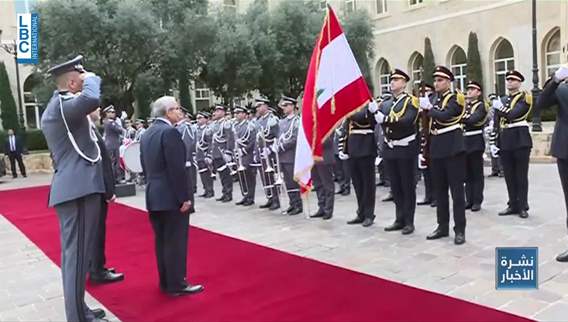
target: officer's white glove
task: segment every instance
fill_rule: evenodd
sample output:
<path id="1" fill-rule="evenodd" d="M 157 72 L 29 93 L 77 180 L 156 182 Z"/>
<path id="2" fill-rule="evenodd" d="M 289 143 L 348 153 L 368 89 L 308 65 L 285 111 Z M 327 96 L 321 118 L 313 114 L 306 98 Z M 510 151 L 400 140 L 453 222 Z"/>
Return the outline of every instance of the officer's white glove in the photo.
<path id="1" fill-rule="evenodd" d="M 492 103 L 492 108 L 499 111 L 504 112 L 505 110 L 505 108 L 503 104 L 500 99 L 494 99 Z"/>
<path id="2" fill-rule="evenodd" d="M 554 80 L 558 83 L 568 78 L 568 67 L 563 66 L 561 67 L 555 71 L 554 76 Z"/>
<path id="3" fill-rule="evenodd" d="M 243 147 L 244 148 L 240 148 L 239 151 L 240 155 L 243 156 L 248 154 L 245 148 Z"/>
<path id="4" fill-rule="evenodd" d="M 123 120 L 125 120 L 128 116 L 126 112 L 124 111 L 122 111 L 120 119 L 121 118 Z"/>
<path id="5" fill-rule="evenodd" d="M 431 105 L 430 101 L 428 97 L 420 97 L 419 100 L 419 104 L 421 109 L 426 110 L 430 110 L 432 107 L 432 103 Z"/>
<path id="6" fill-rule="evenodd" d="M 490 147 L 491 156 L 494 158 L 498 158 L 500 149 L 494 144 L 491 144 Z"/>
<path id="7" fill-rule="evenodd" d="M 385 119 L 385 115 L 379 111 L 378 110 L 375 114 L 375 119 L 378 124 L 383 124 Z"/>
<path id="8" fill-rule="evenodd" d="M 270 148 L 272 152 L 277 153 L 278 153 L 279 148 L 278 145 L 279 144 L 274 143 L 276 144 L 271 145 Z"/>
<path id="9" fill-rule="evenodd" d="M 426 164 L 426 160 L 423 155 L 424 154 L 419 154 L 418 159 L 418 168 L 421 169 L 425 169 L 427 168 Z"/>
<path id="10" fill-rule="evenodd" d="M 373 114 L 377 112 L 379 108 L 377 102 L 376 102 L 373 100 L 369 103 L 368 107 L 368 111 Z"/>
<path id="11" fill-rule="evenodd" d="M 378 156 L 377 156 L 375 160 L 375 166 L 379 166 L 382 161 L 382 158 Z"/>
<path id="12" fill-rule="evenodd" d="M 341 151 L 340 151 L 338 155 L 339 159 L 342 160 L 347 160 L 349 159 L 349 155 Z"/>
<path id="13" fill-rule="evenodd" d="M 224 153 L 223 156 L 223 158 L 226 163 L 230 163 L 232 160 L 232 155 L 228 154 L 229 153 Z"/>
<path id="14" fill-rule="evenodd" d="M 263 153 L 265 157 L 271 156 L 270 155 L 272 152 L 273 151 L 269 148 L 265 147 L 264 149 L 263 147 Z"/>

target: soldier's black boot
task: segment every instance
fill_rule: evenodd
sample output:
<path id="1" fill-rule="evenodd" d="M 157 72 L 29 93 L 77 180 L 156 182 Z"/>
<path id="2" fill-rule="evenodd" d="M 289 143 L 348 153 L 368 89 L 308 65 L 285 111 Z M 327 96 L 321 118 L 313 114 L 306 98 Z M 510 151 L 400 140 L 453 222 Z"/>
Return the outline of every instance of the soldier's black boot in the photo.
<path id="1" fill-rule="evenodd" d="M 272 199 L 270 199 L 267 201 L 268 202 L 258 207 L 263 209 L 271 207 L 272 203 Z"/>
<path id="2" fill-rule="evenodd" d="M 560 254 L 556 257 L 556 260 L 559 262 L 568 262 L 568 250 Z"/>

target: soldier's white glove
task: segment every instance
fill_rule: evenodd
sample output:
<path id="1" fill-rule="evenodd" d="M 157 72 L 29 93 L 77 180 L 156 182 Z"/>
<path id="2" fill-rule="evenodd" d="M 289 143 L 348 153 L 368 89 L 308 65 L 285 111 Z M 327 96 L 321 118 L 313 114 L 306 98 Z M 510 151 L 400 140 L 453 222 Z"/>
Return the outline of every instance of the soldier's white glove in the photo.
<path id="1" fill-rule="evenodd" d="M 223 158 L 226 163 L 230 163 L 232 160 L 232 155 L 228 154 L 229 153 L 224 153 L 223 156 Z"/>
<path id="2" fill-rule="evenodd" d="M 431 105 L 430 101 L 428 97 L 420 97 L 419 100 L 419 104 L 421 109 L 426 110 L 430 110 L 432 107 L 432 103 Z"/>
<path id="3" fill-rule="evenodd" d="M 503 104 L 500 99 L 495 99 L 492 104 L 492 108 L 501 112 L 504 112 L 505 110 L 505 108 Z"/>
<path id="4" fill-rule="evenodd" d="M 426 160 L 423 155 L 423 154 L 420 153 L 418 157 L 418 168 L 421 169 L 425 169 L 427 168 L 426 164 Z"/>
<path id="5" fill-rule="evenodd" d="M 491 144 L 490 147 L 490 152 L 492 157 L 494 158 L 498 158 L 500 149 L 494 144 Z"/>
<path id="6" fill-rule="evenodd" d="M 240 147 L 239 152 L 241 156 L 246 155 L 248 154 L 245 148 L 243 148 L 245 147 L 241 148 Z"/>
<path id="7" fill-rule="evenodd" d="M 269 148 L 265 147 L 263 150 L 263 154 L 265 155 L 265 157 L 271 156 L 270 155 L 272 152 L 273 151 Z"/>
<path id="8" fill-rule="evenodd" d="M 558 83 L 568 78 L 568 67 L 563 66 L 561 67 L 555 71 L 554 76 L 554 80 Z"/>
<path id="9" fill-rule="evenodd" d="M 120 119 L 121 118 L 123 120 L 125 120 L 128 116 L 126 112 L 124 111 L 122 111 Z"/>
<path id="10" fill-rule="evenodd" d="M 349 159 L 349 155 L 340 151 L 338 155 L 339 159 L 344 161 Z"/>
<path id="11" fill-rule="evenodd" d="M 377 112 L 379 108 L 377 102 L 376 102 L 373 100 L 371 100 L 368 106 L 368 111 L 373 114 Z"/>
<path id="12" fill-rule="evenodd" d="M 383 124 L 385 120 L 385 116 L 382 112 L 378 111 L 375 114 L 375 119 L 378 124 Z"/>
<path id="13" fill-rule="evenodd" d="M 375 160 L 375 166 L 379 166 L 381 164 L 382 160 L 382 158 L 378 156 L 377 156 Z"/>
<path id="14" fill-rule="evenodd" d="M 208 157 L 206 157 L 205 159 L 204 157 L 204 162 L 208 165 L 212 165 L 212 159 Z"/>
<path id="15" fill-rule="evenodd" d="M 278 144 L 274 143 L 276 144 L 271 145 L 270 148 L 272 152 L 277 153 L 278 153 L 279 149 Z"/>

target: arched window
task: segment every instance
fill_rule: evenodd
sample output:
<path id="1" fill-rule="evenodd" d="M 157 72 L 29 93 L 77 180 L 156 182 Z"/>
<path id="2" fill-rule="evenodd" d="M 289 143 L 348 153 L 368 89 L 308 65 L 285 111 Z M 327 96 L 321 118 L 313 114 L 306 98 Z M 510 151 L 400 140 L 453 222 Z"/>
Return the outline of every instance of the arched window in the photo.
<path id="1" fill-rule="evenodd" d="M 460 47 L 456 46 L 451 52 L 450 61 L 450 66 L 451 70 L 455 77 L 455 81 L 454 86 L 455 86 L 462 91 L 466 90 L 465 89 L 466 82 L 467 64 L 467 60 L 465 51 Z"/>
<path id="2" fill-rule="evenodd" d="M 506 85 L 505 76 L 507 71 L 515 69 L 514 52 L 513 48 L 510 42 L 505 39 L 501 39 L 497 45 L 495 49 L 494 56 L 494 61 L 495 77 L 498 95 L 504 95 L 506 91 L 505 83 Z"/>
<path id="3" fill-rule="evenodd" d="M 43 112 L 43 108 L 37 101 L 36 97 L 33 92 L 34 88 L 41 84 L 42 80 L 42 76 L 37 73 L 33 73 L 25 79 L 23 88 L 24 90 L 24 98 L 23 96 L 24 104 L 24 114 L 23 112 L 25 127 L 31 129 L 40 129 L 40 119 Z"/>
<path id="4" fill-rule="evenodd" d="M 545 67 L 545 79 L 552 75 L 561 65 L 561 52 L 560 29 L 556 29 L 546 40 L 544 49 L 545 49 L 544 59 Z"/>
<path id="5" fill-rule="evenodd" d="M 419 85 L 419 84 L 421 80 L 421 71 L 423 67 L 423 59 L 424 61 L 422 54 L 415 52 L 411 57 L 409 61 L 409 70 L 411 70 L 411 76 L 412 80 L 413 88 Z"/>
<path id="6" fill-rule="evenodd" d="M 376 72 L 378 83 L 379 95 L 382 95 L 385 91 L 389 91 L 390 85 L 390 68 L 389 64 L 386 60 L 381 58 L 378 62 Z"/>

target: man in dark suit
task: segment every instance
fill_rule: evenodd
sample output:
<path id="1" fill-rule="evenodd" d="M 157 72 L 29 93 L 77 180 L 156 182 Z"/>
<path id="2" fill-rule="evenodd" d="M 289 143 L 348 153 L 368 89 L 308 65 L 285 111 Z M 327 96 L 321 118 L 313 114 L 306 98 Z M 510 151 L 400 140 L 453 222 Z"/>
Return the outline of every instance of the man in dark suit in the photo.
<path id="1" fill-rule="evenodd" d="M 17 161 L 21 173 L 23 177 L 27 177 L 26 172 L 25 166 L 23 162 L 22 155 L 22 142 L 20 138 L 16 136 L 13 129 L 8 129 L 8 135 L 7 139 L 5 143 L 4 152 L 8 156 L 10 161 L 13 178 L 17 178 L 16 165 L 16 161 Z"/>
<path id="2" fill-rule="evenodd" d="M 93 250 L 89 268 L 89 277 L 92 282 L 101 284 L 122 281 L 125 275 L 121 273 L 116 273 L 114 269 L 105 267 L 106 262 L 105 253 L 106 231 L 106 220 L 108 212 L 108 204 L 112 202 L 116 199 L 114 183 L 115 179 L 112 166 L 112 162 L 101 135 L 99 134 L 94 125 L 100 120 L 100 108 L 90 114 L 94 131 L 93 131 L 97 137 L 97 143 L 101 151 L 101 159 L 103 167 L 103 172 L 105 191 L 104 196 L 101 200 L 101 210 L 97 227 L 94 239 Z"/>
<path id="3" fill-rule="evenodd" d="M 316 160 L 311 170 L 314 187 L 315 187 L 318 201 L 318 211 L 310 218 L 316 218 L 320 217 L 325 220 L 330 220 L 333 216 L 335 192 L 335 188 L 333 178 L 333 168 L 335 161 L 333 152 L 334 146 L 333 137 L 329 136 L 323 143 L 323 160 Z"/>
<path id="4" fill-rule="evenodd" d="M 104 131 L 104 139 L 107 150 L 111 159 L 115 178 L 118 181 L 122 175 L 120 166 L 119 165 L 119 157 L 120 159 L 119 151 L 121 143 L 121 137 L 124 131 L 121 125 L 117 120 L 116 113 L 114 106 L 110 105 L 103 110 L 103 113 L 105 113 L 105 117 L 103 121 Z"/>
<path id="5" fill-rule="evenodd" d="M 175 296 L 197 293 L 203 290 L 203 285 L 190 285 L 186 280 L 187 244 L 188 239 L 189 211 L 191 206 L 189 186 L 186 179 L 185 162 L 186 162 L 185 147 L 180 134 L 173 125 L 180 121 L 180 107 L 175 98 L 170 96 L 164 96 L 155 101 L 152 106 L 152 116 L 156 118 L 152 125 L 145 133 L 141 140 L 141 163 L 147 179 L 146 194 L 146 207 L 149 213 L 150 221 L 154 231 L 156 256 L 159 276 L 159 284 L 162 291 Z"/>
<path id="6" fill-rule="evenodd" d="M 558 107 L 558 113 L 551 144 L 551 155 L 557 158 L 557 164 L 565 199 L 566 208 L 568 211 L 568 82 L 568 67 L 563 66 L 558 69 L 550 80 L 545 85 L 543 91 L 539 97 L 535 111 L 535 115 L 540 115 L 542 109 L 557 105 Z M 560 262 L 568 262 L 568 251 L 566 251 L 557 256 L 556 260 Z M 568 216 L 566 224 L 568 225 Z"/>

